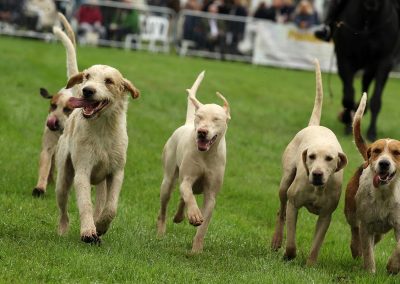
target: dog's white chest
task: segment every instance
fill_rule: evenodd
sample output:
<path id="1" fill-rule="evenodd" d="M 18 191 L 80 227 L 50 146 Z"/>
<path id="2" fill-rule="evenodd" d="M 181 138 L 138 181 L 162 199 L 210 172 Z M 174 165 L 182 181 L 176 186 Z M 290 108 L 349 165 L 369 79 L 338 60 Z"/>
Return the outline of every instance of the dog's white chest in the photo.
<path id="1" fill-rule="evenodd" d="M 399 224 L 400 220 L 400 196 L 398 188 L 391 189 L 389 188 L 375 188 L 372 183 L 372 178 L 364 170 L 364 172 L 360 179 L 360 184 L 358 192 L 356 196 L 357 214 L 360 221 L 367 225 L 368 229 L 373 232 L 384 233 Z"/>

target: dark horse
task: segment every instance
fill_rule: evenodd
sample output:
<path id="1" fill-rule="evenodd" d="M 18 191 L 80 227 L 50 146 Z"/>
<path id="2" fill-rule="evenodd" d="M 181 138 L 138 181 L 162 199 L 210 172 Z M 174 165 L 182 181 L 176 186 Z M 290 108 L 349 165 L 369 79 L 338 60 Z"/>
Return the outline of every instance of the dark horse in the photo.
<path id="1" fill-rule="evenodd" d="M 342 102 L 344 109 L 341 118 L 346 127 L 346 133 L 351 132 L 352 115 L 357 107 L 354 100 L 355 92 L 353 86 L 354 75 L 357 71 L 363 69 L 364 71 L 362 78 L 362 91 L 367 92 L 372 81 L 375 80 L 375 88 L 370 100 L 371 119 L 367 135 L 369 140 L 374 141 L 377 135 L 376 124 L 378 114 L 381 108 L 381 96 L 390 71 L 394 65 L 397 54 L 399 42 L 399 29 L 400 31 L 397 3 L 395 0 L 347 0 L 348 2 L 344 10 L 339 16 L 336 24 L 337 28 L 333 36 L 337 58 L 338 71 L 343 85 L 343 97 Z"/>

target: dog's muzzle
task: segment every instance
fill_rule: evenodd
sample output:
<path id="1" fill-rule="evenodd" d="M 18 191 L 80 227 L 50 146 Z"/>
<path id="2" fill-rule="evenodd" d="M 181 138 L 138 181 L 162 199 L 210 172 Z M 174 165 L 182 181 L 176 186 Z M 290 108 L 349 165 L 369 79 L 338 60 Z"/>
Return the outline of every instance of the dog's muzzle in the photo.
<path id="1" fill-rule="evenodd" d="M 374 174 L 373 180 L 373 184 L 375 188 L 379 188 L 379 186 L 385 185 L 390 183 L 394 177 L 396 173 L 396 171 L 392 172 L 390 172 L 391 165 L 390 161 L 384 159 L 378 162 L 378 172 Z"/>
<path id="2" fill-rule="evenodd" d="M 321 171 L 315 170 L 317 171 L 313 171 L 311 175 L 312 175 L 312 181 L 311 183 L 315 186 L 322 186 L 324 184 L 323 179 L 323 172 Z"/>

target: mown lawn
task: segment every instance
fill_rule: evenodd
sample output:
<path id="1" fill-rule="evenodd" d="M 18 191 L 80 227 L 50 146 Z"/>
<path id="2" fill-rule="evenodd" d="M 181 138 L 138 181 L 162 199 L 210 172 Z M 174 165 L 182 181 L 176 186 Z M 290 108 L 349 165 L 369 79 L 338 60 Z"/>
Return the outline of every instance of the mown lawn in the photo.
<path id="1" fill-rule="evenodd" d="M 84 244 L 79 239 L 79 222 L 74 193 L 70 203 L 71 229 L 67 237 L 59 237 L 56 232 L 58 214 L 55 202 L 54 185 L 50 186 L 44 199 L 31 198 L 31 192 L 36 183 L 41 137 L 49 102 L 40 97 L 38 89 L 44 86 L 54 93 L 66 83 L 65 54 L 62 44 L 48 44 L 41 42 L 0 37 L 0 282 L 158 282 L 200 283 L 221 282 L 244 283 L 326 283 L 330 282 L 387 283 L 398 281 L 398 277 L 388 276 L 385 269 L 386 263 L 395 245 L 393 234 L 389 233 L 376 249 L 377 274 L 373 276 L 362 272 L 361 260 L 352 260 L 349 248 L 350 233 L 343 214 L 343 198 L 335 214 L 319 257 L 319 263 L 313 268 L 305 267 L 316 218 L 303 209 L 299 217 L 298 230 L 298 258 L 290 263 L 282 260 L 283 250 L 273 254 L 269 248 L 277 211 L 281 153 L 294 134 L 307 124 L 314 100 L 315 86 L 314 73 L 276 69 L 233 63 L 110 49 L 83 47 L 78 48 L 79 69 L 100 63 L 116 67 L 141 90 L 142 98 L 130 102 L 128 120 L 129 145 L 125 179 L 117 216 L 100 247 Z M 232 117 L 227 135 L 228 162 L 223 189 L 217 200 L 217 205 L 206 239 L 204 252 L 199 255 L 190 255 L 191 241 L 196 230 L 186 222 L 176 226 L 171 220 L 179 198 L 176 190 L 170 205 L 166 238 L 160 240 L 156 238 L 155 224 L 159 206 L 159 187 L 162 176 L 160 158 L 163 145 L 173 130 L 184 122 L 186 107 L 186 91 L 201 70 L 207 71 L 198 95 L 200 101 L 221 103 L 214 93 L 218 90 L 230 100 Z M 322 123 L 336 133 L 349 159 L 344 181 L 348 181 L 361 159 L 352 142 L 352 137 L 346 137 L 336 117 L 340 107 L 340 82 L 335 74 L 332 78 L 333 100 L 325 93 Z M 379 122 L 379 137 L 400 138 L 398 102 L 400 98 L 400 80 L 390 79 L 387 86 Z M 327 75 L 323 74 L 324 86 L 327 91 Z M 364 130 L 369 121 L 369 113 L 364 121 Z"/>

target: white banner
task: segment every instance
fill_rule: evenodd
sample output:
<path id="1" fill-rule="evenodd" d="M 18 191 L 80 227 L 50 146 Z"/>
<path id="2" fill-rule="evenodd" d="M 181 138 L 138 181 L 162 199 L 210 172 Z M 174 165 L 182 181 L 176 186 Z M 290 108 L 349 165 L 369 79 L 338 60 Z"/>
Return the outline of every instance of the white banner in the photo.
<path id="1" fill-rule="evenodd" d="M 268 21 L 257 21 L 256 26 L 256 35 L 252 63 L 256 64 L 299 69 L 314 70 L 314 57 L 320 61 L 321 69 L 326 72 L 330 71 L 336 72 L 336 59 L 333 52 L 334 47 L 332 42 L 328 43 L 316 39 L 313 34 L 313 30 L 302 30 L 291 24 L 278 24 Z"/>

